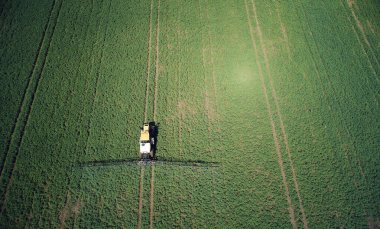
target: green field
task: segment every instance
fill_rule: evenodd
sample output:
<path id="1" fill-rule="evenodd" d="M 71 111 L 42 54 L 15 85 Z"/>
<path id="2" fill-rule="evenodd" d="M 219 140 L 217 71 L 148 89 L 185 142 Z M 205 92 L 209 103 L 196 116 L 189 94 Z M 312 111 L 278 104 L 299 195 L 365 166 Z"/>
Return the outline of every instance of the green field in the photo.
<path id="1" fill-rule="evenodd" d="M 142 0 L 138 1 L 112 0 L 79 1 L 75 0 L 0 0 L 0 228 L 351 228 L 380 228 L 380 2 L 376 0 L 291 0 L 287 1 L 251 0 Z M 157 157 L 183 161 L 203 161 L 217 166 L 135 165 L 116 162 L 139 157 L 139 129 L 145 120 L 159 123 Z M 107 166 L 81 166 L 98 161 L 107 162 Z"/>

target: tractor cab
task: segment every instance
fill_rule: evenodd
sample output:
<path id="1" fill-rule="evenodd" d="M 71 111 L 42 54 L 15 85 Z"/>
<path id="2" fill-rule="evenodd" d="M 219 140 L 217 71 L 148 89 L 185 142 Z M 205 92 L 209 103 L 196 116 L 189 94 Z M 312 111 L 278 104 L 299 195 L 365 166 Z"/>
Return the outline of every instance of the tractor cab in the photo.
<path id="1" fill-rule="evenodd" d="M 149 124 L 150 123 L 144 123 L 144 124 L 141 130 L 140 137 L 140 157 L 141 159 L 150 158 L 148 157 L 152 158 L 153 156 L 153 152 L 154 138 L 152 137 L 150 132 L 151 128 Z"/>

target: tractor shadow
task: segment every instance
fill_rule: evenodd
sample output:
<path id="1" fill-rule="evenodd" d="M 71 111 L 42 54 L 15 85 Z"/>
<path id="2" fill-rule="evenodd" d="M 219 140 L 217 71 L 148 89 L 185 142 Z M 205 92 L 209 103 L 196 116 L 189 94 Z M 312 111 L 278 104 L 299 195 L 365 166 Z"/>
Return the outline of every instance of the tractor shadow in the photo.
<path id="1" fill-rule="evenodd" d="M 158 142 L 159 126 L 160 124 L 153 121 L 151 122 L 149 122 L 150 130 L 150 136 L 154 139 L 154 143 L 152 147 L 153 152 L 153 156 L 152 160 L 156 160 L 157 158 L 156 154 L 157 152 L 157 147 L 159 140 Z"/>

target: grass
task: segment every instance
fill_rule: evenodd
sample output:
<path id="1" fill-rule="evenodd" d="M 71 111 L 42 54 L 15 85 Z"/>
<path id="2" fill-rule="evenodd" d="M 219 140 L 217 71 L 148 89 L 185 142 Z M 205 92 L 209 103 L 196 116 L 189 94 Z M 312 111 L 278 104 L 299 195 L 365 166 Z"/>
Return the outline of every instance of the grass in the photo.
<path id="1" fill-rule="evenodd" d="M 35 3 L 8 0 L 1 3 L 1 78 L 1 146 L 1 208 L 0 223 L 1 227 L 68 228 L 98 227 L 217 228 L 345 227 L 349 228 L 378 227 L 380 218 L 379 173 L 379 52 L 379 16 L 376 1 L 307 1 L 295 0 L 287 2 L 265 1 L 143 1 L 131 3 L 122 0 L 82 2 L 67 0 L 48 0 Z M 159 122 L 158 157 L 219 162 L 218 167 L 200 167 L 154 166 L 153 206 L 150 199 L 152 166 L 147 166 L 140 181 L 141 167 L 120 165 L 82 168 L 79 164 L 91 161 L 138 158 L 138 132 L 145 118 Z M 139 215 L 140 190 L 142 207 Z"/>

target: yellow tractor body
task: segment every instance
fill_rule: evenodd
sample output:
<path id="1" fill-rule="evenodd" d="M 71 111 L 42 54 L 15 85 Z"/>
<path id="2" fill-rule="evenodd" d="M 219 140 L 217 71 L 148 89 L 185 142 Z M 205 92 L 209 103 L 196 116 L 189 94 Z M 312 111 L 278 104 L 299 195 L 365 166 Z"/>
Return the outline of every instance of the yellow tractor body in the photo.
<path id="1" fill-rule="evenodd" d="M 140 158 L 153 157 L 153 152 L 154 138 L 153 139 L 150 135 L 151 128 L 149 124 L 148 123 L 144 123 L 140 133 L 140 142 L 139 140 L 140 146 Z"/>

